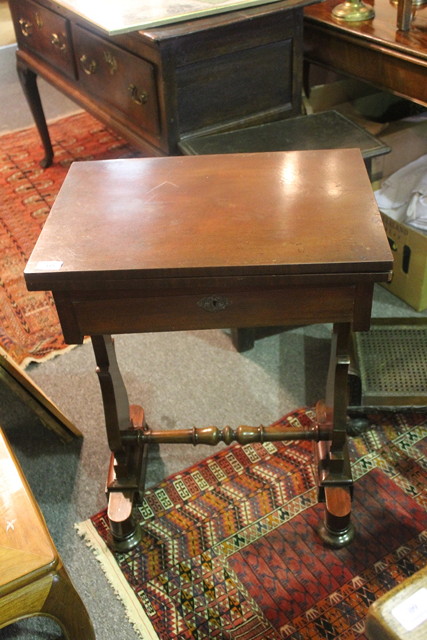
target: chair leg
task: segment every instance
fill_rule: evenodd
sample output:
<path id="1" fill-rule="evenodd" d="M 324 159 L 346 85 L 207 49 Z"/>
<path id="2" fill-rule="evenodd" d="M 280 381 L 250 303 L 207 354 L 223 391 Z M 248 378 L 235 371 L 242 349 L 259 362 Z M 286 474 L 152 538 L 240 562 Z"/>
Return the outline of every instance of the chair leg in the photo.
<path id="1" fill-rule="evenodd" d="M 60 565 L 56 570 L 52 577 L 51 587 L 48 595 L 42 607 L 41 614 L 49 616 L 58 622 L 68 640 L 96 640 L 92 624 L 85 606 L 73 585 L 64 567 Z"/>

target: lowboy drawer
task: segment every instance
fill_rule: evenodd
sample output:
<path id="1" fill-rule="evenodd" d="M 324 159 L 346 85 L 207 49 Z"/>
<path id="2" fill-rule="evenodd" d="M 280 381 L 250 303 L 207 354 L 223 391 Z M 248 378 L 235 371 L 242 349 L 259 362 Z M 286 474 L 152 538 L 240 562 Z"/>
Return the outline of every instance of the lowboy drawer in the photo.
<path id="1" fill-rule="evenodd" d="M 152 134 L 157 135 L 160 131 L 158 104 L 154 66 L 145 60 L 126 51 L 76 25 L 73 29 L 73 37 L 78 68 L 79 83 L 87 92 L 100 98 L 123 113 L 128 121 Z"/>
<path id="2" fill-rule="evenodd" d="M 70 33 L 69 22 L 58 14 L 30 0 L 24 0 L 17 5 L 11 4 L 12 11 L 18 43 L 21 48 L 27 48 L 58 69 L 64 74 L 72 78 L 76 77 Z"/>

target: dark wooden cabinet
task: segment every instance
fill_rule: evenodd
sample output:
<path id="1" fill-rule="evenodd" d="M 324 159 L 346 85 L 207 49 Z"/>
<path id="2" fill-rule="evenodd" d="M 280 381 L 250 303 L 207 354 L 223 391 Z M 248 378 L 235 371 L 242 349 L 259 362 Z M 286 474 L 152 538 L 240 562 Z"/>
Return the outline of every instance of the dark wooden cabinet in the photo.
<path id="1" fill-rule="evenodd" d="M 37 75 L 41 76 L 145 152 L 151 155 L 168 155 L 178 153 L 178 142 L 191 135 L 229 130 L 299 114 L 301 110 L 303 8 L 313 0 L 290 0 L 121 35 L 109 35 L 52 0 L 9 0 L 18 43 L 17 62 L 22 84 L 46 148 L 45 164 L 49 164 L 49 137 L 37 88 Z"/>

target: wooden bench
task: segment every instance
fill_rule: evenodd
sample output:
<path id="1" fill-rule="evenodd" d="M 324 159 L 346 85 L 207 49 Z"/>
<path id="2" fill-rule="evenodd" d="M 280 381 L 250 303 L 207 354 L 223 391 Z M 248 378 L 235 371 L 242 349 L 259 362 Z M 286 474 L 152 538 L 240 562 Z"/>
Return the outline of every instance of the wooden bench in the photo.
<path id="1" fill-rule="evenodd" d="M 39 615 L 49 616 L 58 622 L 68 640 L 96 640 L 92 625 L 85 607 L 68 576 L 48 531 L 42 514 L 19 465 L 4 435 L 0 428 L 0 629 L 23 618 Z"/>

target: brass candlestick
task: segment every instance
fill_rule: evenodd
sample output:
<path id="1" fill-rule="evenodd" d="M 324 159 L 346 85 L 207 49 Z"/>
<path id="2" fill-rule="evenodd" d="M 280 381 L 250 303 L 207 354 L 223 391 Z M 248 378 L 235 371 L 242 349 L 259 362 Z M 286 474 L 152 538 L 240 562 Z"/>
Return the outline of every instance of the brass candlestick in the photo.
<path id="1" fill-rule="evenodd" d="M 374 9 L 370 6 L 363 3 L 362 0 L 346 0 L 345 2 L 341 3 L 332 9 L 332 14 L 337 18 L 347 21 L 351 21 L 355 22 L 368 20 L 372 19 L 375 15 Z"/>

